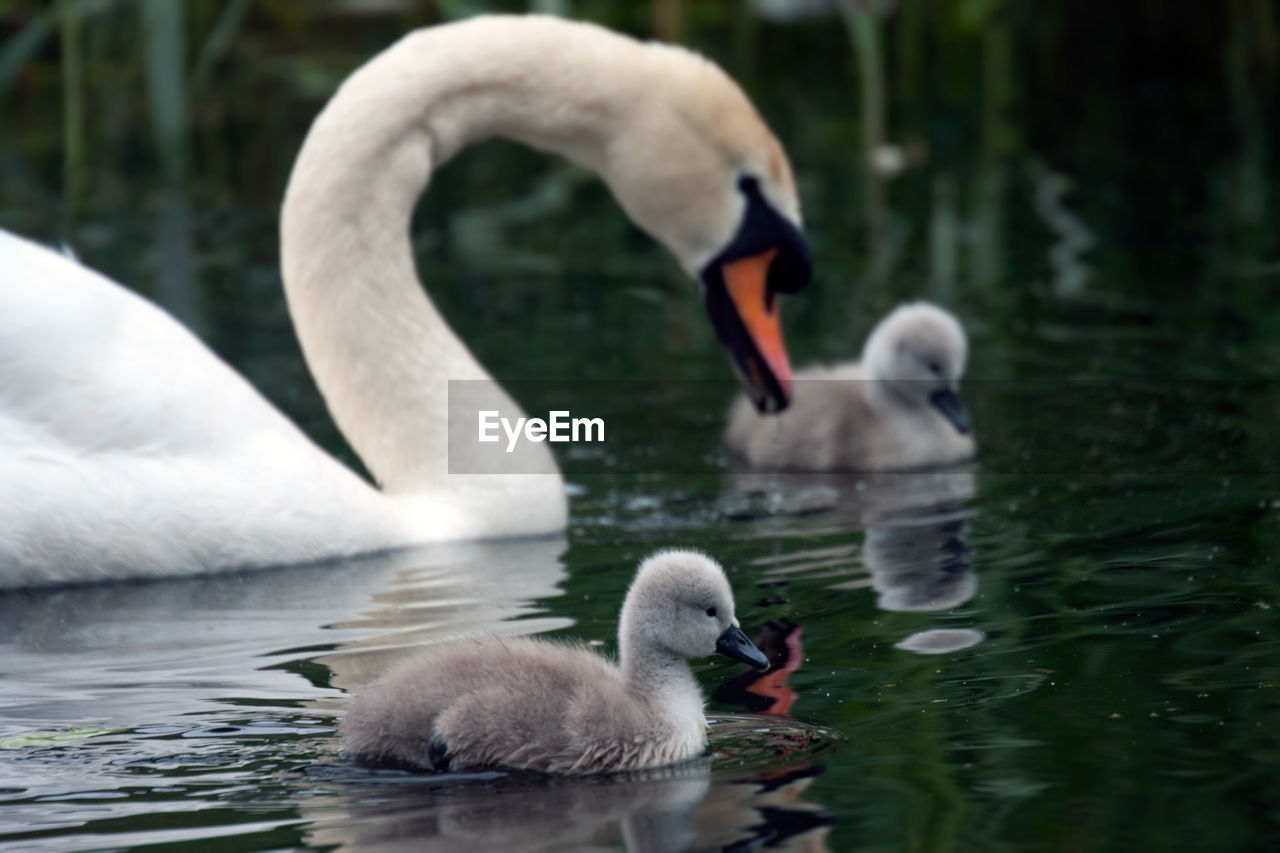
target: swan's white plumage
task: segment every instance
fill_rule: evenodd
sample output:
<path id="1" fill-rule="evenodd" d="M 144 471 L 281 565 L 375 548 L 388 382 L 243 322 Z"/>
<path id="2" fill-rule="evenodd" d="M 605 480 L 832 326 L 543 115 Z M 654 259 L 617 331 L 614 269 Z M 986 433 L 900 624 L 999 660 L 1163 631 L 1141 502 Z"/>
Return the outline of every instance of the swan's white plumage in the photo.
<path id="1" fill-rule="evenodd" d="M 0 312 L 0 531 L 0 587 L 171 573 L 185 566 L 250 567 L 311 559 L 408 543 L 408 531 L 380 508 L 378 494 L 320 450 L 194 336 L 159 308 L 66 257 L 0 230 L 0 268 L 4 268 L 4 310 Z M 307 500 L 299 501 L 299 483 L 308 484 Z"/>
<path id="2" fill-rule="evenodd" d="M 0 231 L 0 587 L 208 572 L 299 562 L 434 541 L 536 535 L 562 530 L 568 517 L 562 479 L 546 445 L 529 448 L 537 474 L 463 475 L 450 473 L 452 464 L 467 461 L 448 447 L 449 380 L 490 378 L 422 292 L 407 235 L 412 208 L 434 170 L 468 144 L 497 135 L 557 153 L 598 172 L 630 216 L 672 251 L 685 269 L 695 271 L 730 241 L 745 209 L 736 181 L 750 172 L 773 207 L 798 224 L 794 182 L 785 155 L 739 88 L 712 63 L 679 48 L 643 44 L 596 27 L 552 18 L 491 16 L 412 33 L 352 74 L 317 118 L 295 164 L 281 215 L 282 267 L 289 307 L 307 362 L 340 429 L 383 488 L 377 491 L 320 450 L 241 378 L 163 311 L 65 256 Z M 512 415 L 520 410 L 495 382 L 478 395 Z"/>

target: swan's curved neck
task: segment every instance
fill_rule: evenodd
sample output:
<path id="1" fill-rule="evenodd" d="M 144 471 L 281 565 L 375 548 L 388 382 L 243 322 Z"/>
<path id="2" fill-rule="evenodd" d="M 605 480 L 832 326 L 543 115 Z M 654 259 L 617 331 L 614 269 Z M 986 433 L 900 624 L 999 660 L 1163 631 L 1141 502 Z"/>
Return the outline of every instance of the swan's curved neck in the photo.
<path id="1" fill-rule="evenodd" d="M 605 168 L 609 138 L 623 99 L 608 84 L 612 71 L 643 51 L 639 44 L 618 36 L 577 39 L 563 22 L 548 24 L 538 38 L 512 38 L 500 18 L 486 18 L 451 27 L 412 33 L 352 74 L 315 121 L 291 175 L 281 215 L 282 264 L 287 300 L 308 363 L 341 430 L 380 483 L 391 492 L 417 492 L 441 485 L 448 474 L 448 380 L 488 380 L 486 372 L 448 326 L 421 288 L 412 256 L 409 227 L 412 210 L 435 169 L 468 144 L 499 135 L 559 154 L 598 172 Z M 494 384 L 495 408 L 516 409 Z M 555 470 L 549 451 L 541 444 L 550 472 Z"/>

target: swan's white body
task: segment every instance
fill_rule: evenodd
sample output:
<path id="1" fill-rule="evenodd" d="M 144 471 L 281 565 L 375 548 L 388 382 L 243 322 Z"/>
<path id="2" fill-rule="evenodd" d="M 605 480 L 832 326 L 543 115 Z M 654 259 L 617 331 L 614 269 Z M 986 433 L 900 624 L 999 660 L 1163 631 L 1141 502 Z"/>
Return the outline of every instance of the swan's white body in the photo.
<path id="1" fill-rule="evenodd" d="M 467 447 L 448 447 L 449 381 L 491 379 L 424 295 L 415 270 L 407 226 L 433 170 L 470 143 L 498 135 L 562 154 L 602 175 L 630 216 L 672 250 L 687 270 L 699 270 L 732 238 L 746 204 L 733 186 L 741 173 L 760 180 L 764 201 L 798 223 L 794 187 L 785 157 L 740 90 L 714 65 L 681 49 L 639 43 L 597 27 L 547 18 L 486 17 L 410 34 L 351 75 L 318 117 L 298 157 L 281 214 L 282 265 L 289 308 L 307 360 L 338 426 L 382 487 L 376 490 L 323 452 L 178 322 L 127 290 L 62 255 L 0 231 L 0 587 L 197 573 L 286 564 L 438 541 L 536 535 L 562 530 L 568 515 L 562 480 L 547 445 L 527 445 L 520 475 L 451 475 L 466 463 Z M 487 407 L 518 414 L 516 404 L 492 381 L 469 386 Z"/>
<path id="2" fill-rule="evenodd" d="M 178 573 L 189 567 L 248 567 L 298 562 L 412 542 L 412 526 L 388 500 L 322 451 L 197 339 L 163 311 L 107 279 L 54 252 L 0 231 L 4 305 L 0 318 L 0 587 Z"/>

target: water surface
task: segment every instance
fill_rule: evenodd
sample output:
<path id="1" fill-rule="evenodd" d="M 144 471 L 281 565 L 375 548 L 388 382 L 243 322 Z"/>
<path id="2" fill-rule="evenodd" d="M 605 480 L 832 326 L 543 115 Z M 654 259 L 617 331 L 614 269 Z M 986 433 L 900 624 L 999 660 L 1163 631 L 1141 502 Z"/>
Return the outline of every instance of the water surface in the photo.
<path id="1" fill-rule="evenodd" d="M 891 139 L 909 153 L 909 170 L 882 187 L 880 214 L 857 152 L 866 118 L 845 32 L 825 21 L 785 26 L 734 13 L 690 15 L 686 36 L 744 80 L 796 161 L 819 270 L 812 289 L 786 303 L 795 360 L 852 358 L 876 317 L 899 299 L 927 296 L 955 308 L 973 337 L 967 392 L 982 450 L 975 466 L 877 478 L 751 476 L 732 470 L 717 448 L 722 414 L 734 390 L 692 286 L 579 172 L 498 143 L 464 155 L 438 177 L 414 227 L 423 279 L 476 353 L 533 412 L 559 401 L 616 424 L 618 438 L 598 452 L 561 458 L 571 484 L 573 524 L 564 538 L 451 547 L 245 575 L 0 595 L 0 845 L 15 849 L 676 849 L 1273 849 L 1280 840 L 1280 485 L 1276 449 L 1280 315 L 1274 209 L 1274 21 L 1246 3 L 1215 16 L 1062 3 L 1030 6 L 905 4 L 882 29 Z M 275 205 L 309 117 L 343 73 L 410 23 L 406 17 L 276 20 L 267 11 L 193 83 L 186 167 L 163 171 L 128 44 L 133 18 L 110 18 L 84 48 L 102 71 L 84 83 L 92 115 L 75 193 L 67 185 L 57 54 L 39 55 L 9 100 L 23 132 L 0 142 L 0 223 L 45 239 L 68 239 L 89 263 L 165 302 L 319 441 L 349 460 L 296 351 L 275 272 Z M 713 724 L 709 756 L 684 766 L 625 778 L 560 780 L 500 772 L 441 777 L 354 769 L 338 753 L 334 730 L 348 696 L 395 657 L 424 643 L 495 632 L 575 637 L 612 652 L 618 607 L 638 560 L 662 546 L 699 547 L 726 564 L 744 625 L 777 664 L 763 680 L 724 659 L 697 663 Z M 612 24 L 641 30 L 644 12 L 620 12 Z"/>

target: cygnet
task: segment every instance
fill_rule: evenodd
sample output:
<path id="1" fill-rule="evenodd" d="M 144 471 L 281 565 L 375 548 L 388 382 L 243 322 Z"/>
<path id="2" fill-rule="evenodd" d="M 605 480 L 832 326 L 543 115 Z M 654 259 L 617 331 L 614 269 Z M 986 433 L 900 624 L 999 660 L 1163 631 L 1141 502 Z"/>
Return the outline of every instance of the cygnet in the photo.
<path id="1" fill-rule="evenodd" d="M 791 407 L 777 415 L 760 416 L 743 397 L 732 405 L 724 443 L 730 451 L 754 469 L 820 471 L 888 471 L 946 465 L 972 458 L 976 450 L 970 420 L 957 392 L 967 359 L 967 338 L 959 322 L 948 312 L 924 301 L 899 306 L 875 327 L 865 342 L 861 361 L 831 366 L 814 366 L 797 372 Z"/>
<path id="2" fill-rule="evenodd" d="M 733 594 L 723 570 L 713 559 L 694 551 L 671 550 L 655 553 L 641 564 L 622 606 L 618 637 L 620 659 L 616 665 L 583 647 L 533 639 L 497 639 L 440 646 L 399 663 L 367 687 L 353 703 L 341 727 L 344 747 L 355 760 L 368 764 L 395 764 L 436 771 L 497 767 L 575 774 L 631 770 L 669 764 L 701 754 L 706 743 L 703 695 L 685 660 L 719 653 L 765 670 L 769 662 L 743 633 L 735 616 Z"/>

